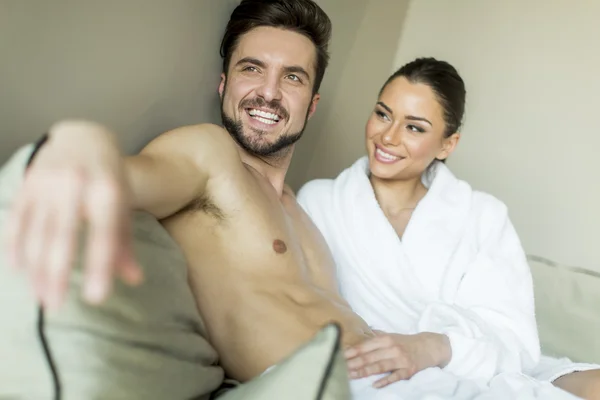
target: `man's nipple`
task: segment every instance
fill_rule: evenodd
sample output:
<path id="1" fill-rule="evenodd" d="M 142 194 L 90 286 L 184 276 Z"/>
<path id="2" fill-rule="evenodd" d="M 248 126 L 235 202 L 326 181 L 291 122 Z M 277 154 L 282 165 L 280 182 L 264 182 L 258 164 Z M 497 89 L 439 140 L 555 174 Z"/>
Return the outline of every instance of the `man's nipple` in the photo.
<path id="1" fill-rule="evenodd" d="M 287 251 L 287 247 L 284 241 L 283 241 L 279 239 L 275 239 L 273 243 L 273 248 L 275 252 L 279 254 L 283 254 Z"/>

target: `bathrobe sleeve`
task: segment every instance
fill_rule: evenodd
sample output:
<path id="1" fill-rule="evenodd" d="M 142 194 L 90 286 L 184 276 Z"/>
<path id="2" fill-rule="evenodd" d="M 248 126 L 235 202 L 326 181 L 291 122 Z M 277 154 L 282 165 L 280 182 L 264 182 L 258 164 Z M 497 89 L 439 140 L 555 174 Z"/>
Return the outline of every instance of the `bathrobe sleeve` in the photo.
<path id="1" fill-rule="evenodd" d="M 418 331 L 435 332 L 447 335 L 451 342 L 452 359 L 445 369 L 461 377 L 488 381 L 501 372 L 519 372 L 531 370 L 539 361 L 540 348 L 535 316 L 532 276 L 521 243 L 508 215 L 505 205 L 493 197 L 479 193 L 480 213 L 476 219 L 476 255 L 463 272 L 452 301 L 441 301 L 427 306 L 418 323 Z"/>

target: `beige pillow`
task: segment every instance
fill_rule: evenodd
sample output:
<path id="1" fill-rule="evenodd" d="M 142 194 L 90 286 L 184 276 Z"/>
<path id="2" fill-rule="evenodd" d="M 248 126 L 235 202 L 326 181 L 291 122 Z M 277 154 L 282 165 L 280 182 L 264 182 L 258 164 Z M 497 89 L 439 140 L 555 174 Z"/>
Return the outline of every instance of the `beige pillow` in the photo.
<path id="1" fill-rule="evenodd" d="M 583 269 L 564 266 L 539 257 L 530 256 L 529 260 L 534 280 L 536 311 L 540 338 L 543 354 L 558 357 L 568 357 L 574 361 L 593 363 L 600 363 L 600 341 L 598 337 L 600 333 L 600 273 Z"/>
<path id="2" fill-rule="evenodd" d="M 334 324 L 330 324 L 322 329 L 310 342 L 301 347 L 292 355 L 271 370 L 259 377 L 246 383 L 218 398 L 218 400 L 345 400 L 351 399 L 349 382 L 345 359 L 340 349 L 340 328 Z"/>
<path id="3" fill-rule="evenodd" d="M 78 268 L 72 277 L 70 294 L 66 304 L 56 315 L 47 315 L 44 331 L 59 374 L 64 400 L 127 399 L 204 399 L 223 382 L 223 370 L 216 365 L 218 355 L 205 339 L 205 329 L 187 281 L 186 263 L 180 250 L 160 224 L 150 214 L 138 213 L 134 217 L 135 253 L 145 272 L 145 282 L 140 288 L 130 288 L 117 283 L 114 293 L 106 303 L 99 307 L 90 307 L 79 298 L 81 278 Z M 0 345 L 0 398 L 52 399 L 53 387 L 50 370 L 37 331 L 38 309 L 30 294 L 26 280 L 22 274 L 15 274 L 7 269 L 4 251 L 0 251 Z M 16 153 L 0 172 L 0 229 L 4 226 L 7 209 L 18 186 L 21 182 L 26 162 L 33 146 L 27 146 Z"/>

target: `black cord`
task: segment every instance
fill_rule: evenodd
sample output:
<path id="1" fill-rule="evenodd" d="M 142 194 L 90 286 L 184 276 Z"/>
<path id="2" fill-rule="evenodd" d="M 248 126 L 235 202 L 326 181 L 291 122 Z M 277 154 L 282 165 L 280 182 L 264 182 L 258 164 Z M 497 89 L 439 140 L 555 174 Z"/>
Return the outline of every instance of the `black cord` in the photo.
<path id="1" fill-rule="evenodd" d="M 61 384 L 57 368 L 52 355 L 45 333 L 44 329 L 45 323 L 45 316 L 44 311 L 41 305 L 38 308 L 38 316 L 37 331 L 40 342 L 41 342 L 45 357 L 50 369 L 52 377 L 54 392 L 54 400 L 61 400 Z"/>
<path id="2" fill-rule="evenodd" d="M 61 400 L 61 384 L 58 371 L 55 363 L 46 337 L 44 328 L 45 326 L 45 317 L 42 305 L 38 305 L 37 334 L 43 349 L 45 358 L 49 366 L 51 372 L 53 384 L 54 400 Z M 35 142 L 34 148 L 26 164 L 26 169 L 28 168 L 40 149 L 49 139 L 49 135 L 47 133 Z"/>

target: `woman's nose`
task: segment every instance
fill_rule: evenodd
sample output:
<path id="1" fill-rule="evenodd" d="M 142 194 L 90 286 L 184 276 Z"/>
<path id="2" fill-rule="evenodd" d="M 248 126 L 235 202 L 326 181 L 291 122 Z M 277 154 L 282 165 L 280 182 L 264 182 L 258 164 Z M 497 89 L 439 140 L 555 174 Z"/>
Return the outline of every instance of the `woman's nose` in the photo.
<path id="1" fill-rule="evenodd" d="M 394 127 L 389 129 L 383 134 L 382 139 L 382 144 L 386 145 L 387 146 L 398 146 L 401 142 L 402 138 L 401 129 Z"/>

